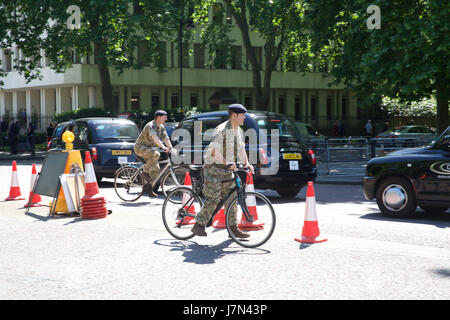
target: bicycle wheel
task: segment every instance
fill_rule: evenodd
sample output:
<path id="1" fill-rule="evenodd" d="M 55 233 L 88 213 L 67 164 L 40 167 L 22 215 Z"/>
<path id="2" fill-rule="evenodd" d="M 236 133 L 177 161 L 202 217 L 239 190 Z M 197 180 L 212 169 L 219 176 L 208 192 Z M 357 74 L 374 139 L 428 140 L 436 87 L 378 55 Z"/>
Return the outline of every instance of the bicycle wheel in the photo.
<path id="1" fill-rule="evenodd" d="M 171 170 L 168 170 L 161 180 L 161 185 L 164 196 L 167 196 L 171 189 L 182 186 L 184 185 L 185 177 L 186 172 L 190 172 L 187 168 L 179 166 L 175 167 L 172 168 L 175 174 L 175 176 L 177 180 L 175 182 L 174 180 L 170 171 Z"/>
<path id="2" fill-rule="evenodd" d="M 130 202 L 135 201 L 140 198 L 143 193 L 143 180 L 142 171 L 138 168 L 130 166 L 125 166 L 118 170 L 115 176 L 114 181 L 114 189 L 119 198 L 125 201 Z"/>
<path id="3" fill-rule="evenodd" d="M 162 219 L 165 227 L 170 234 L 177 239 L 186 240 L 195 236 L 191 231 L 191 229 L 195 223 L 195 216 L 200 210 L 202 206 L 201 199 L 197 196 L 192 189 L 185 187 L 180 187 L 171 190 L 164 201 L 162 209 Z"/>
<path id="4" fill-rule="evenodd" d="M 239 203 L 237 195 L 231 202 L 226 213 L 226 226 L 229 234 L 234 241 L 243 247 L 252 248 L 260 246 L 269 240 L 274 230 L 276 222 L 276 216 L 271 202 L 262 194 L 255 192 L 246 192 L 246 199 L 244 200 L 253 219 L 253 221 L 248 221 L 243 213 L 243 209 Z M 239 229 L 249 233 L 250 237 L 242 239 L 236 237 L 230 230 L 230 222 L 228 218 L 231 212 L 231 210 L 234 204 L 237 204 L 237 213 L 238 227 Z"/>

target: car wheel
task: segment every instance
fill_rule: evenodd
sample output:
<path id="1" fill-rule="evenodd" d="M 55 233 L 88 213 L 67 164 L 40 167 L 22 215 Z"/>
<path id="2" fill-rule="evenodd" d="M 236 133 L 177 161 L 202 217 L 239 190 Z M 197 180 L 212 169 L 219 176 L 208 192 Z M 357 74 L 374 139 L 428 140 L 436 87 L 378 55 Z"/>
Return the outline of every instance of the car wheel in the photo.
<path id="1" fill-rule="evenodd" d="M 447 210 L 450 207 L 434 207 L 424 206 L 420 206 L 420 208 L 424 210 L 427 213 L 438 214 L 443 212 Z"/>
<path id="2" fill-rule="evenodd" d="M 382 181 L 377 188 L 376 197 L 376 201 L 380 209 L 382 214 L 390 217 L 401 218 L 405 218 L 410 216 L 415 212 L 417 205 L 415 194 L 411 184 L 406 179 L 399 177 L 391 177 Z"/>
<path id="3" fill-rule="evenodd" d="M 299 192 L 301 188 L 294 188 L 290 189 L 278 189 L 276 190 L 279 195 L 284 198 L 294 198 Z"/>

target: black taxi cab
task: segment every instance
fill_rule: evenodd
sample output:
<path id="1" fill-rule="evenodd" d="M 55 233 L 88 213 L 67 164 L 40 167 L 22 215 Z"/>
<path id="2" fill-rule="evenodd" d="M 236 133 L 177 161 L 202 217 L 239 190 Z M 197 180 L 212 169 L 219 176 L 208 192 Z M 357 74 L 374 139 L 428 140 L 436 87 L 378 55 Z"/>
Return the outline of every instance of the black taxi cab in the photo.
<path id="1" fill-rule="evenodd" d="M 65 144 L 61 138 L 64 131 L 69 130 L 73 132 L 75 137 L 73 144 L 73 148 L 81 151 L 81 155 L 84 162 L 85 151 L 90 151 L 97 181 L 99 181 L 104 177 L 109 178 L 114 177 L 115 172 L 119 168 L 121 163 L 136 162 L 134 151 L 134 144 L 139 134 L 139 130 L 133 121 L 127 119 L 115 118 L 83 118 L 69 121 L 59 124 L 53 134 L 52 138 L 48 144 L 48 150 L 61 150 L 65 148 Z"/>
<path id="2" fill-rule="evenodd" d="M 427 146 L 396 151 L 385 156 L 371 159 L 367 164 L 366 173 L 363 182 L 364 195 L 367 200 L 371 200 L 375 198 L 381 213 L 387 216 L 398 218 L 408 217 L 415 213 L 417 206 L 428 212 L 443 212 L 450 207 L 450 126 L 433 142 Z"/>
<path id="3" fill-rule="evenodd" d="M 294 198 L 307 183 L 316 179 L 317 172 L 315 152 L 302 144 L 301 136 L 294 122 L 285 115 L 265 111 L 247 110 L 243 127 L 246 147 L 250 162 L 255 166 L 254 187 L 260 189 L 273 189 L 283 198 Z M 179 152 L 189 159 L 183 163 L 201 164 L 203 160 L 202 154 L 211 141 L 213 131 L 221 123 L 228 119 L 228 111 L 214 111 L 188 116 L 182 120 L 172 134 L 172 142 L 176 149 L 179 143 L 186 144 L 185 148 Z M 178 134 L 181 129 L 185 129 L 193 139 L 187 143 L 179 140 Z M 275 141 L 275 129 L 278 133 L 278 145 Z"/>

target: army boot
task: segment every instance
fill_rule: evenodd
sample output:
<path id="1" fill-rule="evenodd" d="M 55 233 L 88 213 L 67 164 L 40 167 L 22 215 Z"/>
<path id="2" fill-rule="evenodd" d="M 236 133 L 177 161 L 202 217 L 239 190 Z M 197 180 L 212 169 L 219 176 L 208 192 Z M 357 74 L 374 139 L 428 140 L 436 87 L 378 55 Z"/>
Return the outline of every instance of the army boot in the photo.
<path id="1" fill-rule="evenodd" d="M 240 230 L 239 230 L 237 226 L 230 226 L 230 231 L 238 238 L 246 238 L 250 237 L 250 234 L 247 233 Z M 229 233 L 229 238 L 231 238 L 231 236 Z"/>
<path id="2" fill-rule="evenodd" d="M 158 196 L 153 190 L 151 181 L 147 182 L 143 187 L 143 193 L 145 193 L 149 195 L 149 197 L 156 197 Z"/>
<path id="3" fill-rule="evenodd" d="M 205 226 L 202 225 L 197 222 L 196 222 L 192 229 L 191 228 L 192 233 L 198 236 L 204 237 L 202 236 L 207 236 L 207 233 L 205 231 Z"/>

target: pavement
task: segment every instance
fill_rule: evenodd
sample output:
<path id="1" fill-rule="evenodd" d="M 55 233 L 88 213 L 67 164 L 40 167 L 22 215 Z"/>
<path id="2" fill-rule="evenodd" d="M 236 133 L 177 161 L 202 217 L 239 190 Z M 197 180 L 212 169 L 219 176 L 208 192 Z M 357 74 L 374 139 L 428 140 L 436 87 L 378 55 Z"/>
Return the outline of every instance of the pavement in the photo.
<path id="1" fill-rule="evenodd" d="M 328 162 L 317 161 L 318 174 L 315 183 L 330 184 L 362 185 L 362 181 L 365 171 L 366 162 L 354 162 L 350 161 L 334 162 L 326 163 Z M 38 160 L 42 161 L 45 157 L 47 151 L 36 151 L 34 157 L 28 152 L 12 155 L 8 152 L 4 151 L 0 151 L 0 161 L 11 161 L 15 160 L 18 162 L 24 160 Z"/>

